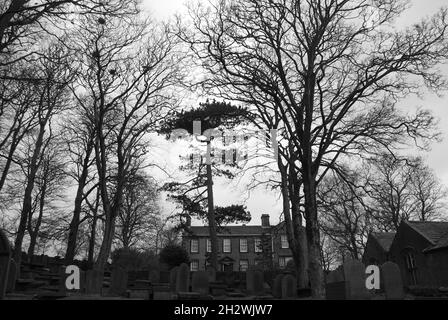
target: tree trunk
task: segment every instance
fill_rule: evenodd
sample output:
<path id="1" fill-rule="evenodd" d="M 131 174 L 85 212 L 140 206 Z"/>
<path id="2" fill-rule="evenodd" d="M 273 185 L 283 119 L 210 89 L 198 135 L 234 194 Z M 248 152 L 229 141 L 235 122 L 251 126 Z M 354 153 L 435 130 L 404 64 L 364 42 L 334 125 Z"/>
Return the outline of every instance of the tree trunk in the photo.
<path id="1" fill-rule="evenodd" d="M 30 220 L 29 232 L 30 234 L 30 244 L 28 250 L 28 258 L 29 262 L 32 262 L 38 235 L 42 221 L 45 204 L 46 191 L 47 187 L 46 179 L 45 175 L 49 174 L 48 173 L 47 170 L 44 174 L 44 183 L 42 189 L 39 206 L 39 214 L 37 218 L 36 225 L 33 230 Z M 31 221 L 31 216 L 30 219 Z"/>
<path id="2" fill-rule="evenodd" d="M 210 155 L 211 151 L 210 141 L 207 141 L 207 161 L 206 165 L 207 175 L 207 188 L 208 210 L 208 215 L 207 215 L 209 227 L 211 246 L 211 251 L 210 260 L 212 267 L 218 270 L 218 243 L 216 227 L 216 222 L 214 206 L 213 189 L 212 171 Z"/>
<path id="3" fill-rule="evenodd" d="M 90 155 L 92 151 L 93 147 L 93 142 L 89 141 L 83 163 L 82 172 L 78 184 L 78 186 L 74 204 L 74 208 L 73 215 L 69 228 L 69 233 L 66 253 L 65 257 L 66 263 L 71 263 L 75 257 L 77 239 L 80 221 L 81 209 L 82 209 L 83 193 L 87 178 L 88 174 L 88 168 L 90 160 Z"/>
<path id="4" fill-rule="evenodd" d="M 310 170 L 305 167 L 303 171 L 305 204 L 306 229 L 308 249 L 309 268 L 308 271 L 310 279 L 312 297 L 316 299 L 325 299 L 325 291 L 324 278 L 320 256 L 320 238 L 317 212 L 316 189 L 316 182 L 314 176 L 309 172 Z"/>
<path id="5" fill-rule="evenodd" d="M 39 133 L 30 163 L 30 169 L 25 190 L 19 224 L 15 241 L 14 250 L 14 259 L 20 269 L 23 239 L 25 235 L 28 219 L 31 213 L 32 209 L 32 193 L 38 168 L 38 158 L 40 154 L 43 142 L 43 138 L 45 131 L 45 127 L 50 115 L 51 111 L 49 110 L 45 120 L 41 121 Z"/>

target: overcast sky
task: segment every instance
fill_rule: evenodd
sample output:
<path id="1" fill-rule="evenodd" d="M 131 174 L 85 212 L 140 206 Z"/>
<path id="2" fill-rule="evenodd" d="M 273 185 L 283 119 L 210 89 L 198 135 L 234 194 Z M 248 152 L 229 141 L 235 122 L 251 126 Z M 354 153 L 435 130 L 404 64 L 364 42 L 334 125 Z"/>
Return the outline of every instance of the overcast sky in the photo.
<path id="1" fill-rule="evenodd" d="M 434 143 L 430 152 L 421 154 L 435 171 L 444 184 L 448 187 L 448 165 L 447 161 L 448 141 L 448 93 L 445 91 L 441 97 L 431 94 L 426 95 L 422 99 L 413 96 L 399 103 L 404 108 L 410 108 L 410 112 L 417 107 L 429 108 L 439 120 L 439 124 L 444 139 L 442 143 Z M 250 198 L 246 202 L 248 208 L 252 215 L 252 220 L 250 224 L 259 224 L 261 214 L 266 213 L 271 214 L 271 222 L 276 223 L 281 211 L 281 203 L 277 194 L 263 189 L 260 189 L 250 194 Z M 411 8 L 404 13 L 397 22 L 397 27 L 400 28 L 414 23 L 429 15 L 434 14 L 440 7 L 448 5 L 447 0 L 411 0 Z M 186 12 L 184 0 L 143 0 L 144 5 L 153 17 L 161 20 L 168 19 L 177 12 Z M 242 189 L 234 184 L 222 183 L 215 186 L 215 196 L 217 205 L 225 205 L 233 203 L 240 203 L 247 198 L 247 194 L 243 194 Z M 165 144 L 159 147 L 158 154 L 161 159 L 167 159 L 166 154 L 170 154 L 170 158 L 176 158 L 176 154 L 177 150 Z M 440 67 L 448 77 L 448 65 Z M 168 211 L 173 208 L 168 205 L 164 209 Z"/>

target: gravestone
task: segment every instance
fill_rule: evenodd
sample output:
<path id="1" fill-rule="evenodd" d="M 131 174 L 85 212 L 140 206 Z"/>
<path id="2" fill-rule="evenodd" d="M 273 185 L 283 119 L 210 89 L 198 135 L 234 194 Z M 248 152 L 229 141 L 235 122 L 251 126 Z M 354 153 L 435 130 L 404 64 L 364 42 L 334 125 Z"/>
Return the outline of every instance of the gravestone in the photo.
<path id="1" fill-rule="evenodd" d="M 193 272 L 192 281 L 192 291 L 194 292 L 198 292 L 202 295 L 206 295 L 209 294 L 209 280 L 207 272 L 203 271 L 198 271 L 194 273 Z"/>
<path id="2" fill-rule="evenodd" d="M 283 274 L 278 274 L 274 279 L 272 289 L 272 294 L 274 297 L 275 298 L 280 299 L 282 296 L 282 280 L 284 276 Z"/>
<path id="3" fill-rule="evenodd" d="M 283 299 L 292 299 L 297 297 L 297 283 L 296 278 L 292 275 L 289 274 L 284 276 L 281 282 L 282 295 L 281 293 L 282 300 Z"/>
<path id="4" fill-rule="evenodd" d="M 405 294 L 404 293 L 403 283 L 400 270 L 397 264 L 389 261 L 384 263 L 381 267 L 381 284 L 385 291 L 386 299 L 391 300 L 400 300 L 404 299 Z"/>
<path id="5" fill-rule="evenodd" d="M 361 261 L 355 260 L 349 260 L 344 263 L 343 267 L 345 283 L 346 295 L 346 299 L 353 300 L 358 300 L 369 299 L 370 295 L 365 285 L 366 274 L 365 273 L 365 267 Z"/>
<path id="6" fill-rule="evenodd" d="M 329 273 L 326 278 L 326 283 L 328 283 L 341 282 L 345 280 L 344 278 L 344 274 L 343 270 L 341 266 L 338 267 L 338 268 L 330 272 Z"/>
<path id="7" fill-rule="evenodd" d="M 158 269 L 153 269 L 149 271 L 149 275 L 148 278 L 151 283 L 159 283 L 160 281 L 160 273 Z"/>
<path id="8" fill-rule="evenodd" d="M 170 270 L 170 277 L 169 281 L 170 285 L 170 290 L 171 292 L 175 292 L 176 290 L 177 276 L 179 267 L 177 266 L 176 266 Z"/>
<path id="9" fill-rule="evenodd" d="M 262 295 L 264 292 L 264 276 L 262 271 L 256 268 L 249 268 L 246 272 L 246 289 L 248 294 L 253 295 Z"/>
<path id="10" fill-rule="evenodd" d="M 102 287 L 103 285 L 102 280 L 104 276 L 104 274 L 99 270 L 93 269 L 86 271 L 86 292 L 87 294 L 100 295 L 102 292 Z"/>
<path id="11" fill-rule="evenodd" d="M 235 273 L 231 271 L 227 271 L 229 272 L 225 272 L 225 276 L 224 281 L 227 286 L 231 287 L 235 287 Z"/>
<path id="12" fill-rule="evenodd" d="M 110 293 L 113 295 L 117 295 L 121 296 L 125 295 L 127 288 L 128 276 L 127 272 L 124 268 L 118 267 L 117 267 L 112 270 L 110 286 Z"/>
<path id="13" fill-rule="evenodd" d="M 216 269 L 212 266 L 207 266 L 206 269 L 206 271 L 208 275 L 209 282 L 213 282 L 216 281 Z"/>
<path id="14" fill-rule="evenodd" d="M 8 283 L 8 277 L 11 258 L 11 248 L 8 240 L 6 236 L 2 230 L 0 230 L 0 299 L 3 299 L 5 296 Z"/>
<path id="15" fill-rule="evenodd" d="M 18 267 L 14 259 L 11 259 L 10 262 L 8 276 L 8 280 L 6 290 L 7 293 L 11 293 L 15 291 L 15 286 L 18 275 Z"/>
<path id="16" fill-rule="evenodd" d="M 189 292 L 190 280 L 190 269 L 188 265 L 184 263 L 182 263 L 177 271 L 176 292 Z"/>

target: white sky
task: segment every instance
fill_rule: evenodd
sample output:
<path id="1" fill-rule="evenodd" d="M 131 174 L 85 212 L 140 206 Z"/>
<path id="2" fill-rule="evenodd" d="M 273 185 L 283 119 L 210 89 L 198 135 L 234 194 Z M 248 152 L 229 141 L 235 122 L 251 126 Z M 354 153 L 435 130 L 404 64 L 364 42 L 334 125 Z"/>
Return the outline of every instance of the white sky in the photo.
<path id="1" fill-rule="evenodd" d="M 421 99 L 417 97 L 410 97 L 400 103 L 403 108 L 410 107 L 410 113 L 417 107 L 430 108 L 439 120 L 439 127 L 443 134 L 443 143 L 433 143 L 432 150 L 428 153 L 422 154 L 427 160 L 427 162 L 435 171 L 444 184 L 448 186 L 448 165 L 447 161 L 448 139 L 448 97 L 446 91 L 442 97 L 438 97 L 433 94 L 428 94 Z M 260 224 L 260 218 L 261 214 L 267 213 L 271 215 L 271 223 L 277 223 L 281 209 L 281 203 L 276 193 L 272 191 L 268 191 L 264 189 L 260 189 L 250 194 L 250 198 L 245 202 L 252 215 L 252 220 L 250 224 Z M 403 14 L 397 22 L 398 28 L 413 24 L 423 18 L 436 12 L 440 7 L 448 5 L 447 0 L 410 0 L 412 7 Z M 185 6 L 186 0 L 143 0 L 144 5 L 152 15 L 154 17 L 161 20 L 168 19 L 176 13 L 181 13 L 186 11 Z M 236 185 L 223 182 L 222 184 L 216 183 L 214 191 L 217 205 L 224 205 L 234 203 L 241 203 L 248 194 L 241 195 L 242 191 L 240 186 L 239 191 Z M 167 159 L 165 151 L 175 157 L 176 149 L 171 146 L 167 146 L 164 153 L 161 149 L 159 154 L 162 159 Z M 440 67 L 448 77 L 448 65 Z M 166 210 L 173 208 L 166 204 Z"/>

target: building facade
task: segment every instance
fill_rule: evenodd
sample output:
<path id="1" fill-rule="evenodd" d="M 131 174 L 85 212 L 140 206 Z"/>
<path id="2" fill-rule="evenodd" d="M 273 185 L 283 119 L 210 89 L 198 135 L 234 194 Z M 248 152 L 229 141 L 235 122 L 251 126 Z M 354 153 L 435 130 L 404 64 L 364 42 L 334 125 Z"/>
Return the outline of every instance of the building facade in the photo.
<path id="1" fill-rule="evenodd" d="M 406 286 L 415 286 L 444 287 L 448 286 L 448 222 L 416 221 L 403 221 L 400 225 L 396 233 L 379 233 L 369 236 L 363 258 L 364 264 L 381 264 L 388 260 L 397 263 L 400 269 L 403 281 Z"/>
<path id="2" fill-rule="evenodd" d="M 265 214 L 261 217 L 262 222 L 261 225 L 255 225 L 227 226 L 219 228 L 218 233 L 218 257 L 219 271 L 245 271 L 249 266 L 256 265 L 266 269 L 271 268 L 285 268 L 289 261 L 292 261 L 292 255 L 286 235 L 284 223 L 280 223 L 274 226 L 270 226 L 269 215 Z M 205 270 L 208 263 L 208 258 L 211 252 L 211 244 L 208 226 L 192 226 L 188 225 L 182 236 L 182 244 L 189 254 L 190 258 L 190 267 L 191 271 Z"/>

